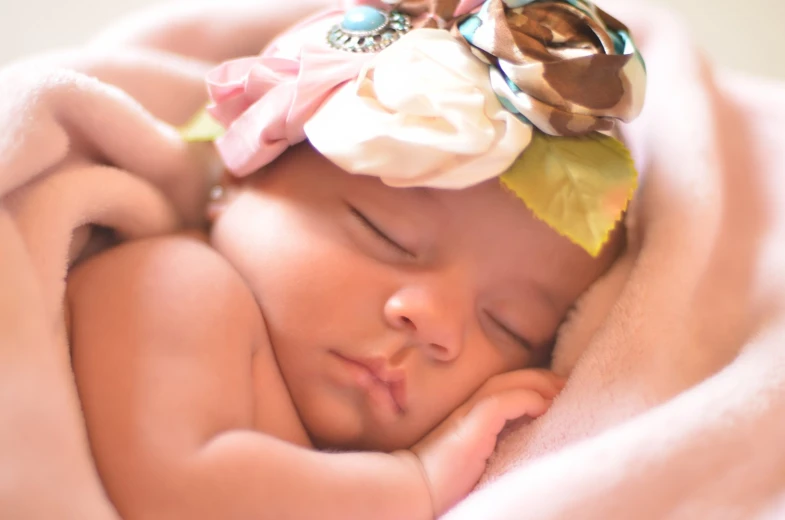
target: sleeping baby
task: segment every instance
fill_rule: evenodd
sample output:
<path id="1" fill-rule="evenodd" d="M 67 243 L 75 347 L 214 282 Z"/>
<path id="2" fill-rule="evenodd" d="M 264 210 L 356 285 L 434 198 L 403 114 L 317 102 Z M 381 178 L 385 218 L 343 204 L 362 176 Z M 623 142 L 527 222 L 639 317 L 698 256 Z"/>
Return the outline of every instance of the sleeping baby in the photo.
<path id="1" fill-rule="evenodd" d="M 209 232 L 126 243 L 82 262 L 68 277 L 72 361 L 94 460 L 107 493 L 123 518 L 434 518 L 444 513 L 475 486 L 506 422 L 521 417 L 535 418 L 546 412 L 564 382 L 546 369 L 559 326 L 579 296 L 608 269 L 624 246 L 621 218 L 635 187 L 636 175 L 625 146 L 612 136 L 615 119 L 629 120 L 639 113 L 646 73 L 625 27 L 588 2 L 487 0 L 355 5 L 318 14 L 280 36 L 259 56 L 226 62 L 209 74 L 210 113 L 223 129 L 214 143 L 229 172 L 212 194 Z"/>

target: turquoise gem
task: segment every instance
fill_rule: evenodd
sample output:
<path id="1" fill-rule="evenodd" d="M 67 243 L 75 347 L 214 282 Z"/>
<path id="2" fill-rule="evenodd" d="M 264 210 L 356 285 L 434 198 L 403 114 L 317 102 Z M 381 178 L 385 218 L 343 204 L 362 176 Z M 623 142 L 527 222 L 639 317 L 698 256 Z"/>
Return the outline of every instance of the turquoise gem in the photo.
<path id="1" fill-rule="evenodd" d="M 370 6 L 357 6 L 347 11 L 340 27 L 347 32 L 360 33 L 373 32 L 381 29 L 388 23 L 388 16 L 383 12 Z"/>

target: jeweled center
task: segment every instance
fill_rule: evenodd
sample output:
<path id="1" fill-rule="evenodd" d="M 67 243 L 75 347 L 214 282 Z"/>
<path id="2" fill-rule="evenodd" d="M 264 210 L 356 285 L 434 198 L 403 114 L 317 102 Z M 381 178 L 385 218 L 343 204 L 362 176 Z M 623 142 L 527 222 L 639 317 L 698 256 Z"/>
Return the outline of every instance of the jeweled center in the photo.
<path id="1" fill-rule="evenodd" d="M 348 33 L 369 33 L 379 31 L 387 25 L 389 18 L 384 12 L 369 6 L 357 6 L 347 11 L 341 24 L 341 28 Z"/>

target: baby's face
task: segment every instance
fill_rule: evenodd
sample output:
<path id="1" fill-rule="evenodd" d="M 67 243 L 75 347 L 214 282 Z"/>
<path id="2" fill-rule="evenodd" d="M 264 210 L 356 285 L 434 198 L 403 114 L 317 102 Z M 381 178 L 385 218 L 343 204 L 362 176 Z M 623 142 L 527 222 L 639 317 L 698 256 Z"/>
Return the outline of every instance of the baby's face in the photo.
<path id="1" fill-rule="evenodd" d="M 545 362 L 559 325 L 579 295 L 607 269 L 615 252 L 611 251 L 596 260 L 534 218 L 524 204 L 502 188 L 496 179 L 463 191 L 389 188 L 374 178 L 346 174 L 305 145 L 294 147 L 235 193 L 215 223 L 212 239 L 214 246 L 239 270 L 259 300 L 279 367 L 301 418 L 316 447 L 389 451 L 410 447 L 466 400 L 492 375 Z"/>

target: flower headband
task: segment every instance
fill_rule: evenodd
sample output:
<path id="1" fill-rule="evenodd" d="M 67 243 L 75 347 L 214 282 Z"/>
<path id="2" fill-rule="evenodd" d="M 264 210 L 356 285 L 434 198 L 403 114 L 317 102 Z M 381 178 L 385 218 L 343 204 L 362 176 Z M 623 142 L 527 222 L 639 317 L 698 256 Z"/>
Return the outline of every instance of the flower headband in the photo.
<path id="1" fill-rule="evenodd" d="M 317 151 L 347 172 L 377 176 L 390 186 L 461 189 L 496 177 L 546 223 L 596 257 L 637 188 L 637 174 L 626 147 L 610 135 L 616 120 L 630 121 L 640 113 L 645 95 L 646 68 L 625 26 L 586 0 L 406 0 L 398 2 L 348 2 L 346 7 L 320 13 L 279 36 L 260 55 L 225 62 L 208 74 L 209 114 L 221 125 L 218 131 L 205 127 L 206 117 L 198 117 L 183 130 L 187 139 L 212 139 L 231 174 L 246 176 L 274 160 L 288 147 L 307 139 Z"/>

